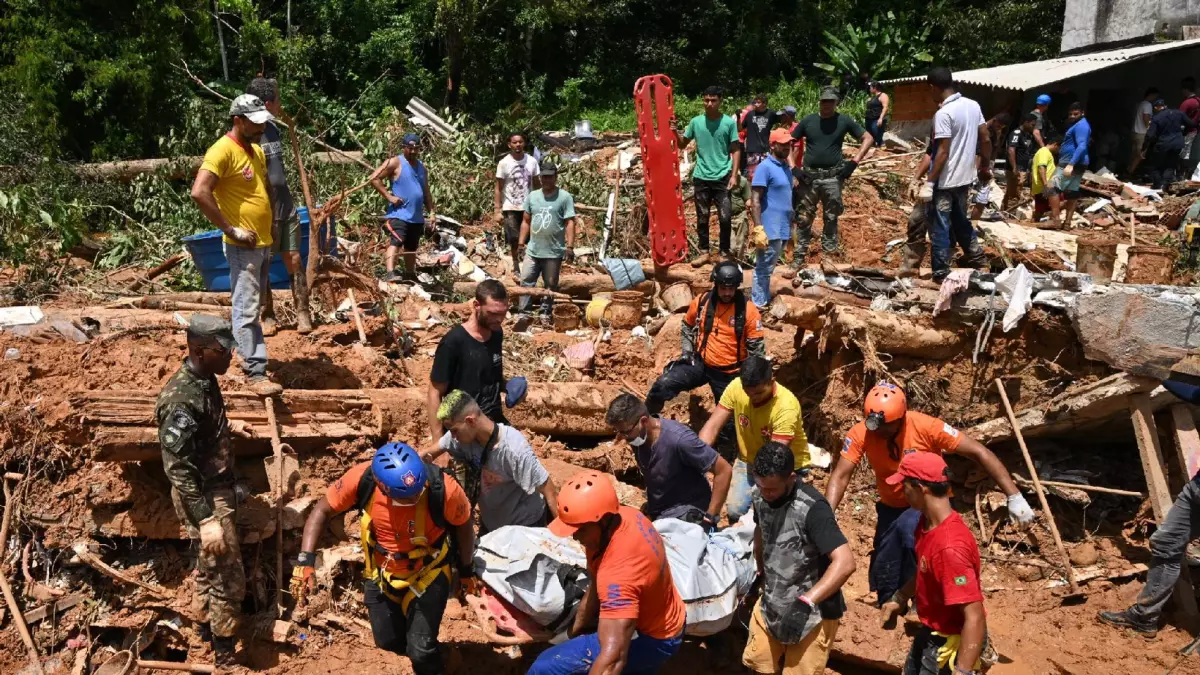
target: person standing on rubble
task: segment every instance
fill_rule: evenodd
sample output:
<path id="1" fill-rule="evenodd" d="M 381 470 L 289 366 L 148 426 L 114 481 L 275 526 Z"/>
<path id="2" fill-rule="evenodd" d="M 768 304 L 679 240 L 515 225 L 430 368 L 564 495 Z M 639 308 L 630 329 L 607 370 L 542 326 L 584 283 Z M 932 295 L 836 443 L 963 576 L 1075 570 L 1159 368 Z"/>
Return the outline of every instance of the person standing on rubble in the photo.
<path id="1" fill-rule="evenodd" d="M 892 383 L 880 382 L 868 392 L 864 405 L 865 420 L 854 425 L 847 434 L 838 460 L 826 489 L 826 497 L 835 511 L 841 503 L 854 471 L 865 456 L 876 476 L 876 489 L 880 499 L 875 506 L 877 518 L 869 571 L 869 586 L 877 595 L 877 602 L 884 603 L 913 576 L 916 570 L 913 534 L 920 512 L 910 507 L 900 486 L 886 480 L 894 474 L 905 453 L 928 453 L 936 456 L 949 452 L 971 459 L 981 466 L 1007 497 L 1009 517 L 1022 526 L 1032 523 L 1035 515 L 1006 468 L 989 449 L 941 420 L 907 408 L 906 397 L 902 389 Z"/>
<path id="2" fill-rule="evenodd" d="M 423 459 L 431 462 L 447 451 L 455 459 L 469 467 L 466 480 L 462 484 L 469 501 L 480 506 L 481 535 L 509 525 L 543 527 L 557 515 L 558 508 L 554 483 L 522 433 L 508 425 L 495 422 L 483 414 L 477 402 L 462 390 L 453 390 L 442 400 L 438 413 L 439 419 L 447 430 L 435 447 L 423 453 Z"/>
<path id="3" fill-rule="evenodd" d="M 387 200 L 388 206 L 385 212 L 384 230 L 389 237 L 389 245 L 385 254 L 386 281 L 391 282 L 402 279 L 395 272 L 395 256 L 402 246 L 405 269 L 404 279 L 416 280 L 416 255 L 423 232 L 427 230 L 433 232 L 437 222 L 434 203 L 429 188 L 428 174 L 425 166 L 419 158 L 421 147 L 420 137 L 414 133 L 408 133 L 402 139 L 402 154 L 390 158 L 382 163 L 369 177 L 372 187 Z M 384 178 L 390 179 L 390 186 L 385 186 Z"/>
<path id="4" fill-rule="evenodd" d="M 806 472 L 810 459 L 807 440 L 803 426 L 801 405 L 794 394 L 774 379 L 770 360 L 757 356 L 750 356 L 743 361 L 739 376 L 727 387 L 699 435 L 704 442 L 712 445 L 723 425 L 734 419 L 738 446 L 738 458 L 734 465 L 730 493 L 725 508 L 731 524 L 736 522 L 750 510 L 754 484 L 749 469 L 763 445 L 771 440 L 790 447 L 794 460 L 793 469 Z"/>
<path id="5" fill-rule="evenodd" d="M 956 675 L 979 675 L 983 666 L 983 656 L 989 649 L 980 573 L 981 562 L 977 543 L 971 531 L 951 505 L 948 468 L 942 457 L 936 453 L 914 452 L 905 455 L 885 483 L 902 492 L 911 509 L 919 515 L 914 532 L 917 565 L 915 575 L 884 604 L 881 614 L 883 626 L 889 629 L 907 610 L 909 601 L 915 598 L 918 617 L 922 626 L 915 637 L 903 670 L 905 675 L 937 675 L 952 672 Z"/>
<path id="6" fill-rule="evenodd" d="M 209 633 L 217 667 L 228 667 L 235 663 L 236 636 L 245 588 L 245 576 L 237 532 L 234 463 L 230 440 L 231 425 L 226 416 L 224 402 L 216 376 L 225 374 L 230 366 L 235 341 L 231 324 L 222 318 L 194 313 L 187 329 L 187 358 L 158 395 L 155 412 L 164 471 L 170 483 L 173 508 L 190 539 L 198 544 L 195 606 L 201 615 L 202 633 Z"/>
<path id="7" fill-rule="evenodd" d="M 521 262 L 519 247 L 519 237 L 525 210 L 526 201 L 532 190 L 540 188 L 539 175 L 540 169 L 538 161 L 530 154 L 525 153 L 526 138 L 522 132 L 512 132 L 508 138 L 509 153 L 502 158 L 497 165 L 494 195 L 494 216 L 497 223 L 502 224 L 504 240 L 510 250 L 514 274 L 520 274 Z"/>
<path id="8" fill-rule="evenodd" d="M 1150 168 L 1151 187 L 1156 190 L 1161 190 L 1175 182 L 1176 168 L 1180 163 L 1181 153 L 1186 146 L 1184 133 L 1196 130 L 1196 125 L 1181 110 L 1169 108 L 1164 100 L 1160 98 L 1153 102 L 1154 113 L 1143 143 L 1142 153 Z"/>
<path id="9" fill-rule="evenodd" d="M 770 135 L 770 145 L 771 155 L 763 161 L 752 183 L 754 192 L 751 208 L 751 219 L 754 224 L 762 228 L 767 240 L 767 246 L 757 250 L 751 298 L 760 313 L 766 310 L 771 298 L 770 281 L 783 249 L 790 239 L 794 213 L 792 195 L 793 175 L 787 159 L 792 149 L 792 139 L 786 129 L 774 129 Z"/>
<path id="10" fill-rule="evenodd" d="M 270 293 L 269 270 L 271 255 L 273 217 L 271 189 L 264 152 L 259 144 L 267 123 L 274 119 L 261 99 L 251 94 L 242 94 L 232 102 L 229 113 L 233 128 L 207 150 L 191 190 L 191 196 L 205 217 L 223 232 L 223 246 L 230 270 L 232 326 L 250 390 L 263 397 L 281 393 L 282 387 L 267 378 L 267 349 L 260 320 L 263 291 Z"/>
<path id="11" fill-rule="evenodd" d="M 768 108 L 768 100 L 766 94 L 759 94 L 754 97 L 752 109 L 743 115 L 739 126 L 745 133 L 745 158 L 746 176 L 752 183 L 759 164 L 767 158 L 770 152 L 769 137 L 774 127 L 779 120 L 779 112 Z"/>
<path id="12" fill-rule="evenodd" d="M 793 266 L 798 269 L 803 266 L 812 235 L 812 228 L 819 202 L 823 212 L 822 253 L 835 254 L 839 249 L 838 218 L 844 210 L 842 190 L 843 185 L 873 146 L 874 140 L 860 124 L 850 116 L 836 110 L 841 96 L 835 87 L 826 86 L 820 92 L 819 113 L 808 115 L 800 121 L 791 133 L 792 138 L 805 142 L 803 167 L 794 171 L 795 182 L 796 226 Z M 850 134 L 862 142 L 854 160 L 845 160 L 842 149 L 844 138 Z"/>
<path id="13" fill-rule="evenodd" d="M 624 393 L 617 396 L 609 405 L 606 415 L 606 423 L 633 448 L 636 461 L 645 481 L 646 501 L 643 511 L 652 521 L 662 518 L 673 518 L 700 525 L 708 532 L 715 530 L 719 521 L 721 507 L 725 503 L 732 475 L 731 465 L 686 425 L 650 414 L 644 403 L 633 394 Z M 711 487 L 706 476 L 709 472 L 713 475 Z"/>
<path id="14" fill-rule="evenodd" d="M 1034 223 L 1039 222 L 1040 218 L 1047 213 L 1051 214 L 1052 229 L 1060 229 L 1061 197 L 1053 182 L 1057 154 L 1061 145 L 1061 138 L 1056 135 L 1052 135 L 1045 138 L 1046 144 L 1034 154 L 1032 168 L 1031 191 L 1033 197 L 1034 205 L 1031 219 Z"/>
<path id="15" fill-rule="evenodd" d="M 1161 98 L 1159 90 L 1155 87 L 1151 87 L 1145 90 L 1143 98 L 1138 104 L 1135 111 L 1135 116 L 1131 132 L 1130 156 L 1126 171 L 1131 181 L 1137 177 L 1137 170 L 1143 159 L 1142 155 L 1145 137 L 1151 120 L 1153 116 L 1153 102 Z"/>
<path id="16" fill-rule="evenodd" d="M 273 120 L 266 122 L 261 143 L 266 163 L 267 174 L 272 191 L 273 224 L 272 228 L 273 244 L 272 250 L 280 253 L 289 275 L 297 322 L 297 333 L 310 334 L 313 330 L 309 305 L 309 291 L 299 250 L 301 234 L 294 201 L 288 185 L 284 159 L 284 150 L 279 129 Z M 277 80 L 258 77 L 250 82 L 245 92 L 259 97 L 273 117 L 278 118 L 281 114 Z M 268 279 L 268 288 L 262 295 L 262 327 L 264 336 L 271 336 L 277 333 L 276 316 Z"/>
<path id="17" fill-rule="evenodd" d="M 754 672 L 766 675 L 824 675 L 826 663 L 846 606 L 841 588 L 857 568 L 854 555 L 827 502 L 816 489 L 800 480 L 794 469 L 792 452 L 786 445 L 769 441 L 759 451 L 754 461 L 753 507 L 755 516 L 754 552 L 763 591 L 752 612 L 748 639 L 743 654 L 743 664 Z"/>
<path id="18" fill-rule="evenodd" d="M 442 339 L 435 352 L 427 396 L 427 411 L 432 440 L 441 439 L 445 430 L 438 414 L 443 397 L 452 390 L 462 390 L 475 400 L 484 414 L 494 422 L 505 423 L 500 392 L 504 391 L 507 407 L 512 408 L 522 400 L 526 392 L 527 385 L 525 377 L 517 377 L 507 380 L 503 371 L 503 324 L 509 308 L 508 291 L 500 281 L 490 279 L 477 284 L 471 307 L 471 313 L 467 320 L 451 329 Z"/>
<path id="19" fill-rule="evenodd" d="M 1021 187 L 1026 184 L 1031 166 L 1034 152 L 1034 140 L 1032 134 L 1037 118 L 1031 113 L 1027 113 L 1022 119 L 1020 125 L 1013 129 L 1006 143 L 1008 164 L 1006 174 L 1006 185 L 1001 211 L 1007 212 L 1016 206 L 1020 199 Z"/>
<path id="20" fill-rule="evenodd" d="M 949 69 L 936 66 L 927 77 L 932 95 L 940 105 L 934 117 L 934 137 L 936 148 L 926 182 L 919 192 L 919 199 L 934 206 L 930 221 L 931 258 L 934 281 L 939 283 L 950 273 L 954 244 L 958 243 L 964 253 L 964 265 L 978 268 L 986 263 L 986 255 L 977 240 L 974 228 L 969 218 L 967 203 L 971 184 L 977 180 L 982 185 L 990 185 L 992 148 L 990 130 L 977 103 L 958 92 Z"/>
<path id="21" fill-rule="evenodd" d="M 550 532 L 559 537 L 570 537 L 583 546 L 586 555 L 589 586 L 578 607 L 568 640 L 541 653 L 528 671 L 529 675 L 583 675 L 587 673 L 654 673 L 680 649 L 687 610 L 674 584 L 663 540 L 651 522 L 634 508 L 620 505 L 611 477 L 592 470 L 574 475 L 560 490 L 560 516 L 549 524 Z"/>
<path id="22" fill-rule="evenodd" d="M 883 144 L 883 138 L 886 131 L 886 123 L 890 109 L 890 98 L 878 81 L 872 80 L 868 84 L 869 98 L 865 107 L 864 120 L 864 126 L 873 139 L 872 148 L 863 159 L 870 159 Z"/>
<path id="23" fill-rule="evenodd" d="M 1036 97 L 1034 109 L 1030 112 L 1036 117 L 1033 134 L 1035 143 L 1038 148 L 1045 147 L 1047 143 L 1047 139 L 1057 131 L 1047 116 L 1047 112 L 1052 101 L 1051 97 L 1046 94 L 1041 94 Z"/>
<path id="24" fill-rule="evenodd" d="M 726 388 L 735 379 L 744 360 L 750 355 L 765 356 L 765 342 L 760 313 L 740 288 L 744 275 L 736 262 L 726 261 L 716 265 L 710 276 L 714 286 L 711 290 L 693 299 L 681 323 L 681 356 L 669 363 L 650 389 L 646 398 L 646 405 L 650 415 L 658 415 L 666 403 L 682 393 L 708 384 L 716 402 L 720 400 Z"/>
<path id="25" fill-rule="evenodd" d="M 699 254 L 691 263 L 694 268 L 707 263 L 716 264 L 723 257 L 728 258 L 731 252 L 732 208 L 730 193 L 736 188 L 741 158 L 741 151 L 738 139 L 737 124 L 732 117 L 721 113 L 722 91 L 720 87 L 710 86 L 702 93 L 705 113 L 694 117 L 683 132 L 675 130 L 679 151 L 684 151 L 692 140 L 697 141 L 696 161 L 692 174 L 697 221 L 697 231 Z M 709 216 L 715 204 L 719 223 L 719 255 L 710 250 Z"/>
<path id="26" fill-rule="evenodd" d="M 461 486 L 453 477 L 422 458 L 406 443 L 388 442 L 378 449 L 371 460 L 356 465 L 334 482 L 313 509 L 304 526 L 301 548 L 289 587 L 298 607 L 315 587 L 315 565 L 318 542 L 330 517 L 356 508 L 361 514 L 359 536 L 365 562 L 363 601 L 368 611 L 375 647 L 409 657 L 415 675 L 441 675 L 444 671 L 439 639 L 440 624 L 451 592 L 454 570 L 468 586 L 478 583 L 474 571 L 475 536 L 471 519 L 471 507 Z"/>
<path id="27" fill-rule="evenodd" d="M 1180 111 L 1195 125 L 1185 136 L 1185 148 L 1181 154 L 1183 175 L 1183 180 L 1190 180 L 1200 162 L 1200 133 L 1197 133 L 1197 126 L 1200 126 L 1200 97 L 1196 92 L 1196 83 L 1193 77 L 1183 78 L 1181 85 L 1182 101 L 1179 107 Z"/>
<path id="28" fill-rule="evenodd" d="M 1068 127 L 1061 145 L 1054 180 L 1057 190 L 1062 194 L 1064 215 L 1062 223 L 1065 229 L 1071 229 L 1078 200 L 1081 195 L 1081 180 L 1090 163 L 1088 152 L 1091 135 L 1091 129 L 1081 102 L 1072 102 L 1069 107 L 1067 121 Z"/>
<path id="29" fill-rule="evenodd" d="M 574 262 L 575 220 L 576 216 L 573 195 L 557 186 L 558 168 L 547 161 L 540 166 L 540 188 L 527 196 L 524 206 L 524 214 L 519 235 L 518 248 L 524 250 L 524 260 L 521 272 L 521 283 L 523 287 L 534 288 L 540 275 L 545 291 L 557 291 L 563 262 Z M 532 304 L 532 297 L 526 296 L 519 299 L 518 308 L 525 313 Z M 547 295 L 541 304 L 546 315 L 550 316 L 553 306 L 553 298 Z"/>

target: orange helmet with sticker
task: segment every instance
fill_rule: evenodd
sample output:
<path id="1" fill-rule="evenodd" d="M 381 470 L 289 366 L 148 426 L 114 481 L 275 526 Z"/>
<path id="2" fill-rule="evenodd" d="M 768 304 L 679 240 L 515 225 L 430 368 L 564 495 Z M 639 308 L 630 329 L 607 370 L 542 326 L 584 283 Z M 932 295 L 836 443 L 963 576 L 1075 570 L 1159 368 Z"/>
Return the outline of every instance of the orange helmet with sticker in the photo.
<path id="1" fill-rule="evenodd" d="M 896 385 L 888 382 L 879 382 L 867 394 L 864 406 L 865 424 L 868 430 L 875 431 L 883 425 L 903 418 L 907 411 L 906 397 L 902 389 Z"/>
<path id="2" fill-rule="evenodd" d="M 581 525 L 598 522 L 606 515 L 618 513 L 620 505 L 615 489 L 607 476 L 596 471 L 585 471 L 577 474 L 567 481 L 558 494 L 559 513 L 557 518 L 549 524 L 549 528 L 556 536 L 565 537 L 572 535 Z"/>

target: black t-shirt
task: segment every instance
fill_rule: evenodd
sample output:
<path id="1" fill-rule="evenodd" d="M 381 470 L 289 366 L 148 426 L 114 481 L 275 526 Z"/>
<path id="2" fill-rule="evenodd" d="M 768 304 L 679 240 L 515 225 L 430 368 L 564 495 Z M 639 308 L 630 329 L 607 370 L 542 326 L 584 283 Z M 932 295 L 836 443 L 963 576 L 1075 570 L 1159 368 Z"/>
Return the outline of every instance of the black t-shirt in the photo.
<path id="1" fill-rule="evenodd" d="M 809 484 L 803 483 L 798 486 L 816 500 L 807 513 L 805 525 L 806 534 L 820 553 L 819 576 L 824 574 L 831 564 L 830 553 L 848 542 L 838 525 L 832 509 L 822 494 Z M 817 606 L 823 620 L 840 619 L 845 612 L 846 606 L 841 589 Z"/>
<path id="2" fill-rule="evenodd" d="M 484 414 L 497 423 L 504 421 L 501 403 L 501 390 L 504 382 L 502 356 L 502 331 L 493 331 L 490 339 L 486 342 L 479 342 L 461 324 L 451 329 L 442 340 L 436 350 L 430 378 L 433 382 L 448 384 L 449 390 L 460 389 L 475 398 Z"/>
<path id="3" fill-rule="evenodd" d="M 274 223 L 287 223 L 295 214 L 295 204 L 288 186 L 283 156 L 284 151 L 279 130 L 273 122 L 267 122 L 265 127 L 260 144 L 264 152 L 266 162 L 268 178 L 273 190 L 272 201 L 273 219 Z"/>
<path id="4" fill-rule="evenodd" d="M 1032 133 L 1027 133 L 1019 127 L 1010 132 L 1006 148 L 1013 148 L 1015 152 L 1017 166 L 1014 168 L 1020 171 L 1028 171 L 1032 165 L 1033 150 L 1032 146 L 1034 141 Z"/>
<path id="5" fill-rule="evenodd" d="M 764 154 L 769 152 L 769 137 L 772 129 L 779 119 L 777 111 L 769 109 L 762 112 L 752 109 L 742 118 L 742 126 L 746 131 L 746 152 L 750 154 Z"/>
<path id="6" fill-rule="evenodd" d="M 859 140 L 867 133 L 862 125 L 848 115 L 838 113 L 828 119 L 814 113 L 803 118 L 792 131 L 792 138 L 797 139 L 805 139 L 804 169 L 828 169 L 836 167 L 843 162 L 842 145 L 846 135 L 852 135 Z"/>

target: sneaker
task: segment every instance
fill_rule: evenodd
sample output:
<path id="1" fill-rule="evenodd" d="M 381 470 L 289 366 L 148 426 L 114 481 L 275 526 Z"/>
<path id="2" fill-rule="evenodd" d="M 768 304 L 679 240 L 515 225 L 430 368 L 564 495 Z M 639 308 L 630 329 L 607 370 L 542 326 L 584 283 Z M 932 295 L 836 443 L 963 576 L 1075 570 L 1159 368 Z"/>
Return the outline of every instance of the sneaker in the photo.
<path id="1" fill-rule="evenodd" d="M 282 386 L 269 380 L 265 375 L 249 376 L 247 389 L 258 396 L 267 397 L 280 394 L 283 390 Z"/>
<path id="2" fill-rule="evenodd" d="M 1148 638 L 1157 636 L 1157 622 L 1139 618 L 1129 610 L 1119 611 L 1120 612 L 1103 611 L 1098 614 L 1098 618 L 1101 622 L 1114 627 L 1130 629 Z"/>

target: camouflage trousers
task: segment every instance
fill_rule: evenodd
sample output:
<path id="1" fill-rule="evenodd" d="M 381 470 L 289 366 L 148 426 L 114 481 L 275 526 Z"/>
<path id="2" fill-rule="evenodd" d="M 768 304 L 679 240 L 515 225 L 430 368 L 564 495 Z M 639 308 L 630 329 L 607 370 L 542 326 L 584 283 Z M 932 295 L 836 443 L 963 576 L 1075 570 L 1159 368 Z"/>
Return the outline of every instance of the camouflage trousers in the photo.
<path id="1" fill-rule="evenodd" d="M 807 184 L 803 182 L 794 190 L 793 199 L 796 217 L 796 226 L 794 234 L 796 259 L 803 261 L 812 237 L 812 226 L 816 216 L 818 203 L 822 206 L 823 225 L 822 234 L 822 250 L 827 253 L 835 252 L 839 247 L 838 220 L 843 211 L 842 182 L 836 175 L 827 177 L 814 178 Z"/>
<path id="2" fill-rule="evenodd" d="M 193 599 L 192 612 L 200 621 L 209 623 L 214 637 L 233 637 L 236 631 L 246 584 L 242 557 L 240 552 L 236 521 L 236 498 L 233 489 L 214 489 L 204 494 L 213 510 L 213 514 L 221 521 L 227 550 L 224 554 L 217 556 L 206 553 L 199 547 L 200 537 L 199 530 L 188 522 L 176 489 L 172 489 L 172 499 L 177 516 L 184 525 L 189 536 L 197 546 L 197 592 Z"/>

